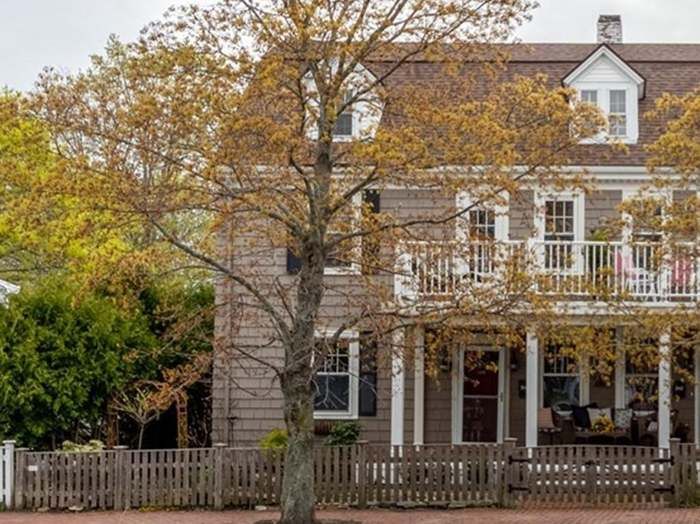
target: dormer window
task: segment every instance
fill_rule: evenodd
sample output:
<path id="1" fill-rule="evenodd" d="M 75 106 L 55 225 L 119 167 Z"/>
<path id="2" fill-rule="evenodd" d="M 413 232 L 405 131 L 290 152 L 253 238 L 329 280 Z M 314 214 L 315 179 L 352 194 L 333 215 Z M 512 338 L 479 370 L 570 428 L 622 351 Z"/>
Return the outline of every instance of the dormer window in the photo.
<path id="1" fill-rule="evenodd" d="M 609 90 L 609 113 L 608 117 L 609 123 L 610 135 L 619 138 L 623 138 L 627 136 L 627 107 L 626 98 L 627 94 L 626 90 Z"/>
<path id="2" fill-rule="evenodd" d="M 587 139 L 582 143 L 605 143 L 609 138 L 629 144 L 634 144 L 638 141 L 639 129 L 638 115 L 639 111 L 639 100 L 644 97 L 646 80 L 606 45 L 602 45 L 563 79 L 563 84 L 577 89 L 581 102 L 596 105 L 608 119 L 608 130 L 593 138 Z"/>
<path id="3" fill-rule="evenodd" d="M 353 137 L 353 113 L 352 106 L 348 105 L 344 109 L 338 116 L 334 127 L 333 134 L 335 138 L 345 139 Z M 352 97 L 352 93 L 346 91 L 343 96 L 342 99 L 341 107 L 347 104 Z"/>

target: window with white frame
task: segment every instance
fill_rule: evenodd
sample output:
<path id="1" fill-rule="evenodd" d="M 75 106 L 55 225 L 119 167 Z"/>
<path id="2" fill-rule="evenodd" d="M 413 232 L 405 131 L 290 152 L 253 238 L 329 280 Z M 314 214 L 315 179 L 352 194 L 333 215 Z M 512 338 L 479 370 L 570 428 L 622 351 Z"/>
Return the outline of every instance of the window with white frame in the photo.
<path id="1" fill-rule="evenodd" d="M 361 237 L 353 237 L 336 243 L 327 255 L 324 273 L 328 275 L 338 275 L 359 273 L 361 268 Z M 332 222 L 329 226 L 329 230 L 327 234 L 327 243 L 331 243 L 349 234 L 359 222 L 362 209 L 362 194 L 358 193 L 353 198 Z"/>
<path id="2" fill-rule="evenodd" d="M 495 239 L 496 221 L 496 216 L 493 210 L 478 208 L 469 211 L 468 216 L 468 226 L 470 238 L 480 240 L 491 240 Z"/>
<path id="3" fill-rule="evenodd" d="M 638 411 L 655 411 L 657 408 L 658 386 L 658 364 L 648 359 L 641 361 L 641 359 L 631 359 L 629 355 L 626 355 L 625 370 L 625 405 Z"/>
<path id="4" fill-rule="evenodd" d="M 581 385 L 581 379 L 578 367 L 575 359 L 565 354 L 560 345 L 550 343 L 545 346 L 543 358 L 542 393 L 543 407 L 551 407 L 557 411 L 568 411 L 571 406 L 576 406 L 580 405 Z"/>
<path id="5" fill-rule="evenodd" d="M 609 91 L 609 112 L 608 116 L 609 124 L 609 132 L 611 136 L 619 138 L 627 137 L 627 91 L 623 90 L 613 89 Z"/>
<path id="6" fill-rule="evenodd" d="M 555 270 L 569 269 L 573 261 L 573 247 L 571 243 L 576 239 L 576 231 L 575 200 L 571 198 L 550 198 L 545 201 L 544 232 L 544 240 L 548 242 L 545 246 L 544 261 L 546 269 Z"/>
<path id="7" fill-rule="evenodd" d="M 598 107 L 598 91 L 596 90 L 585 89 L 580 92 L 580 98 L 582 102 L 590 104 Z"/>
<path id="8" fill-rule="evenodd" d="M 340 104 L 340 108 L 346 106 L 342 112 L 337 117 L 334 128 L 333 133 L 334 138 L 350 138 L 353 136 L 354 126 L 354 117 L 352 105 L 347 105 L 352 98 L 353 94 L 349 91 L 345 91 L 343 95 Z"/>
<path id="9" fill-rule="evenodd" d="M 581 102 L 590 104 L 598 107 L 606 117 L 608 121 L 608 129 L 607 136 L 622 140 L 623 142 L 630 143 L 636 142 L 636 125 L 632 128 L 632 114 L 630 106 L 630 92 L 626 89 L 581 89 L 579 92 L 579 98 Z M 592 141 L 598 141 L 606 137 L 603 135 Z M 632 101 L 636 102 L 636 98 Z"/>
<path id="10" fill-rule="evenodd" d="M 333 344 L 329 338 L 318 337 L 315 344 L 314 363 L 316 370 L 314 376 L 314 410 L 316 418 L 356 418 L 358 410 L 359 343 L 357 335 L 349 333 L 339 338 Z"/>

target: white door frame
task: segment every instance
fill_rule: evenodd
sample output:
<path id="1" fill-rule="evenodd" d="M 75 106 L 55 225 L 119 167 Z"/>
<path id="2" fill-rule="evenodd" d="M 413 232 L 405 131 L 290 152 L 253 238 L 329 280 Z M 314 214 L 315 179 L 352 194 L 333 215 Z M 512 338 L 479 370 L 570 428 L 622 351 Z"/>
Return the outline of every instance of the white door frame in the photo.
<path id="1" fill-rule="evenodd" d="M 505 415 L 506 389 L 508 369 L 506 365 L 507 353 L 506 348 L 473 346 L 467 346 L 453 351 L 452 362 L 457 364 L 452 368 L 452 444 L 459 444 L 465 443 L 462 439 L 463 432 L 464 368 L 464 355 L 466 351 L 490 351 L 499 353 L 498 366 L 499 374 L 497 428 L 497 443 L 503 443 L 505 436 Z"/>

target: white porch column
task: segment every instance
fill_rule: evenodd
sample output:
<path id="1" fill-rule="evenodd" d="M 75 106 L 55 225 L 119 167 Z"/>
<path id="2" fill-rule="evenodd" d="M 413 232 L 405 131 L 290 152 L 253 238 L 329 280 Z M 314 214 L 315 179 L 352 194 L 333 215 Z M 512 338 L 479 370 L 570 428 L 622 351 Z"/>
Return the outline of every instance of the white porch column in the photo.
<path id="1" fill-rule="evenodd" d="M 625 358 L 624 349 L 622 346 L 623 328 L 616 328 L 615 332 L 616 358 L 615 362 L 614 379 L 615 407 L 617 409 L 623 409 L 626 407 L 625 402 L 625 371 Z"/>
<path id="2" fill-rule="evenodd" d="M 658 378 L 658 447 L 667 449 L 670 447 L 671 425 L 671 376 L 670 353 L 670 334 L 664 331 L 659 338 L 659 348 L 660 356 Z"/>
<path id="3" fill-rule="evenodd" d="M 424 404 L 425 388 L 424 353 L 424 328 L 417 328 L 415 335 L 416 346 L 415 349 L 414 380 L 414 445 L 424 445 Z"/>
<path id="4" fill-rule="evenodd" d="M 539 404 L 538 400 L 539 378 L 538 366 L 539 364 L 539 350 L 538 339 L 535 333 L 528 331 L 526 339 L 526 437 L 525 439 L 527 447 L 536 447 L 538 443 L 538 428 L 537 423 Z"/>
<path id="5" fill-rule="evenodd" d="M 694 440 L 696 447 L 700 447 L 700 347 L 696 346 L 694 353 L 694 377 L 695 381 L 694 386 Z"/>
<path id="6" fill-rule="evenodd" d="M 405 335 L 403 329 L 397 329 L 393 335 L 392 361 L 391 420 L 391 445 L 396 446 L 402 446 L 404 443 L 404 384 L 405 380 L 404 351 L 404 345 Z"/>

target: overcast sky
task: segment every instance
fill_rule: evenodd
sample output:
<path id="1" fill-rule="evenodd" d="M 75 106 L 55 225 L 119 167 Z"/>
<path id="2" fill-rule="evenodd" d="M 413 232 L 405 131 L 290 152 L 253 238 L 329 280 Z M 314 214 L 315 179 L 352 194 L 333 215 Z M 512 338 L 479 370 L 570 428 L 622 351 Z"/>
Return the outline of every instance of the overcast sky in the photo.
<path id="1" fill-rule="evenodd" d="M 172 3 L 190 3 L 185 0 L 3 0 L 0 21 L 0 84 L 15 89 L 29 89 L 43 66 L 53 66 L 63 70 L 74 71 L 86 65 L 90 54 L 99 53 L 103 47 L 109 34 L 115 33 L 125 40 L 134 39 L 142 26 L 156 18 Z M 700 42 L 697 26 L 700 16 L 700 0 L 540 0 L 541 7 L 533 13 L 534 19 L 519 31 L 518 36 L 529 42 L 555 41 L 590 42 L 595 41 L 595 23 L 599 14 L 622 14 L 624 39 L 628 42 Z M 199 0 L 203 4 L 211 1 Z"/>

